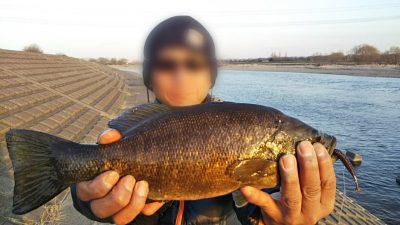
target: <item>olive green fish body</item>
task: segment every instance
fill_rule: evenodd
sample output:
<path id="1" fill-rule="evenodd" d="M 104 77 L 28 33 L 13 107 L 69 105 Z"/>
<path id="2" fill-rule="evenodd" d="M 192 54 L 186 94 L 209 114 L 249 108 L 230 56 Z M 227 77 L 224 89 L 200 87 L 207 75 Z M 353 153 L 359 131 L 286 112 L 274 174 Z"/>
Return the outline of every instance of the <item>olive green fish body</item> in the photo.
<path id="1" fill-rule="evenodd" d="M 23 130 L 11 130 L 7 134 L 7 142 L 15 173 L 14 212 L 19 214 L 27 212 L 43 204 L 72 184 L 91 179 L 104 171 L 115 170 L 122 175 L 132 175 L 138 180 L 148 180 L 150 189 L 149 198 L 155 200 L 188 200 L 212 197 L 230 193 L 245 185 L 249 185 L 262 188 L 274 187 L 278 185 L 278 158 L 284 154 L 294 154 L 296 145 L 299 141 L 306 140 L 323 143 L 332 155 L 337 141 L 333 136 L 324 134 L 300 121 L 269 107 L 249 104 L 225 103 L 211 103 L 202 105 L 170 109 L 152 104 L 135 109 L 120 120 L 112 121 L 117 126 L 129 128 L 122 140 L 113 144 L 105 145 L 91 145 L 79 144 L 39 132 Z M 27 159 L 34 160 L 36 164 L 32 170 L 32 163 L 26 163 Z M 34 179 L 29 187 L 21 182 Z M 40 196 L 32 195 L 32 189 L 42 195 Z"/>
<path id="2" fill-rule="evenodd" d="M 221 195 L 231 192 L 245 185 L 250 185 L 264 188 L 278 186 L 277 159 L 283 154 L 294 153 L 296 138 L 288 134 L 286 123 L 292 123 L 294 120 L 273 109 L 261 106 L 229 103 L 215 103 L 211 107 L 197 106 L 178 109 L 160 114 L 146 121 L 131 131 L 129 136 L 120 142 L 114 144 L 102 146 L 79 146 L 76 152 L 59 155 L 60 166 L 64 179 L 68 178 L 72 183 L 90 179 L 104 171 L 115 170 L 124 175 L 130 174 L 139 180 L 145 180 L 149 182 L 150 189 L 149 198 L 154 200 L 197 199 Z M 318 131 L 301 123 L 303 131 L 308 128 L 310 135 L 317 135 Z"/>

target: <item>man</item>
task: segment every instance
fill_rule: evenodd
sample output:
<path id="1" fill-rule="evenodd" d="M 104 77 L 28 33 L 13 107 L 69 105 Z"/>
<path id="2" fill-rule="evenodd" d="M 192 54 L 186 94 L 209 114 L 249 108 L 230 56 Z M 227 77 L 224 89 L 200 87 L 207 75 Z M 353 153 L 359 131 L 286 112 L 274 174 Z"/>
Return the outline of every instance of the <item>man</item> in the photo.
<path id="1" fill-rule="evenodd" d="M 137 180 L 130 175 L 121 178 L 117 172 L 109 171 L 102 174 L 90 181 L 82 182 L 72 187 L 72 194 L 75 208 L 90 219 L 105 222 L 113 222 L 117 224 L 125 224 L 129 223 L 142 225 L 153 224 L 303 224 L 307 225 L 314 224 L 320 219 L 328 215 L 333 209 L 335 200 L 336 180 L 331 159 L 326 149 L 319 143 L 313 145 L 309 142 L 303 142 L 298 145 L 297 154 L 297 161 L 294 155 L 283 156 L 279 163 L 281 178 L 281 200 L 275 200 L 265 192 L 252 187 L 245 187 L 240 190 L 250 204 L 240 208 L 236 207 L 231 194 L 214 198 L 192 201 L 146 202 L 146 198 L 150 188 L 147 182 L 142 180 Z M 147 38 L 144 50 L 143 76 L 145 85 L 154 92 L 158 103 L 176 107 L 205 103 L 212 100 L 208 93 L 214 84 L 217 73 L 217 66 L 214 46 L 211 36 L 203 26 L 191 17 L 183 16 L 178 16 L 166 20 L 154 28 Z M 125 132 L 110 128 L 100 135 L 98 143 L 107 144 L 120 140 Z"/>

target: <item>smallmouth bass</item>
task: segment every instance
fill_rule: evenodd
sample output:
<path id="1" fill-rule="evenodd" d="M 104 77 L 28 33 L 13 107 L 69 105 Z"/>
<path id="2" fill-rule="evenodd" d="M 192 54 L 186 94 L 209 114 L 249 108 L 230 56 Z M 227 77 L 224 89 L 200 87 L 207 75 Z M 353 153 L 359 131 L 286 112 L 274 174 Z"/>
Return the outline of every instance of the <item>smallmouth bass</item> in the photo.
<path id="1" fill-rule="evenodd" d="M 73 184 L 92 179 L 101 173 L 110 170 L 116 170 L 121 176 L 132 175 L 138 180 L 146 180 L 149 184 L 149 200 L 191 200 L 214 197 L 233 192 L 243 186 L 251 186 L 261 188 L 270 188 L 279 186 L 278 159 L 285 154 L 295 154 L 296 145 L 301 141 L 307 140 L 313 143 L 318 142 L 324 145 L 333 159 L 340 158 L 353 176 L 358 190 L 358 182 L 354 171 L 346 157 L 336 148 L 336 138 L 320 131 L 294 118 L 288 116 L 275 109 L 261 105 L 221 102 L 216 102 L 186 107 L 172 108 L 158 104 L 143 105 L 126 112 L 110 122 L 110 126 L 122 131 L 124 138 L 116 143 L 104 145 L 92 144 L 80 144 L 48 134 L 31 130 L 11 129 L 6 135 L 7 146 L 13 164 L 15 180 L 13 210 L 14 214 L 24 214 L 44 204 Z"/>

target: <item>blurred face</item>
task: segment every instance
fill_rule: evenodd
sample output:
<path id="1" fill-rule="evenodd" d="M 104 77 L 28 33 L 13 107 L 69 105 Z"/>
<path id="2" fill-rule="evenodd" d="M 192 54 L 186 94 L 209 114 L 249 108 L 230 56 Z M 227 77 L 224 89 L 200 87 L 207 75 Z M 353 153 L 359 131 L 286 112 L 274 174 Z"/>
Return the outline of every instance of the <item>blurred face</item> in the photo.
<path id="1" fill-rule="evenodd" d="M 188 106 L 202 103 L 207 96 L 209 90 L 212 84 L 211 75 L 212 75 L 210 67 L 206 57 L 201 54 L 184 48 L 176 47 L 170 47 L 161 49 L 153 65 L 151 75 L 152 87 L 156 97 L 164 104 L 171 106 Z"/>

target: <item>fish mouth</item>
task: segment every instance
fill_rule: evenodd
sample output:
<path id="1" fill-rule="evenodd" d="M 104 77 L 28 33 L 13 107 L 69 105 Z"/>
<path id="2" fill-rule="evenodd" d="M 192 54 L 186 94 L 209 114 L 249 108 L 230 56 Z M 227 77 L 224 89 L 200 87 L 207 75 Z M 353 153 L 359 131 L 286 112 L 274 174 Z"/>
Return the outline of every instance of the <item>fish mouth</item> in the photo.
<path id="1" fill-rule="evenodd" d="M 336 137 L 332 136 L 325 133 L 319 132 L 320 135 L 313 139 L 312 142 L 313 144 L 318 142 L 319 143 L 323 145 L 328 151 L 330 155 L 332 155 L 336 147 L 337 140 Z"/>

